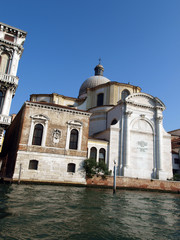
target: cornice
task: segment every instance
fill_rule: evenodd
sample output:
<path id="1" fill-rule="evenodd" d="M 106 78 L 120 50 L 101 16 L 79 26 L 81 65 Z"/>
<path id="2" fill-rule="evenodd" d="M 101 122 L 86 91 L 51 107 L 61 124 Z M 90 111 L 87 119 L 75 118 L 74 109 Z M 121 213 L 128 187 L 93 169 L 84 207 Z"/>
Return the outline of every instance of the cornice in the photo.
<path id="1" fill-rule="evenodd" d="M 141 93 L 135 93 L 130 95 L 125 99 L 125 103 L 129 103 L 128 104 L 140 107 L 152 109 L 156 109 L 165 110 L 165 106 L 161 100 L 156 97 L 153 97 L 152 95 L 140 92 Z M 145 98 L 150 99 L 154 102 L 154 106 L 151 106 L 146 104 L 134 102 L 133 100 L 131 101 L 132 98 L 138 97 L 139 96 Z M 157 105 L 158 102 L 161 105 Z"/>
<path id="2" fill-rule="evenodd" d="M 18 35 L 18 37 L 25 37 L 27 34 L 27 32 L 11 26 L 3 23 L 1 22 L 0 21 L 0 26 L 2 31 L 5 31 L 11 33 L 15 35 Z"/>
<path id="3" fill-rule="evenodd" d="M 37 103 L 33 102 L 26 102 L 24 103 L 28 106 L 32 106 L 37 107 L 44 109 L 48 109 L 55 110 L 61 112 L 65 112 L 74 114 L 75 112 L 75 114 L 88 116 L 90 117 L 91 115 L 92 114 L 85 111 L 79 110 L 77 110 L 73 109 L 57 105 L 56 107 L 55 104 L 53 105 L 39 103 L 35 102 Z"/>
<path id="4" fill-rule="evenodd" d="M 142 104 L 135 103 L 130 101 L 126 101 L 127 104 L 140 107 L 150 109 L 157 109 L 164 110 L 164 108 L 160 106 L 153 106 Z"/>
<path id="5" fill-rule="evenodd" d="M 119 86 L 123 86 L 129 88 L 138 89 L 140 92 L 141 90 L 142 89 L 138 86 L 133 85 L 126 83 L 122 83 L 114 81 L 111 81 L 106 83 L 96 86 L 97 87 L 87 88 L 87 90 L 92 91 L 93 91 L 100 88 L 113 85 Z"/>
<path id="6" fill-rule="evenodd" d="M 0 43 L 1 45 L 1 41 L 5 46 L 8 46 L 8 48 L 10 44 L 13 48 L 16 47 L 20 50 L 23 51 L 24 49 L 22 45 L 16 43 L 10 42 L 12 41 L 5 40 L 1 38 L 0 39 Z"/>

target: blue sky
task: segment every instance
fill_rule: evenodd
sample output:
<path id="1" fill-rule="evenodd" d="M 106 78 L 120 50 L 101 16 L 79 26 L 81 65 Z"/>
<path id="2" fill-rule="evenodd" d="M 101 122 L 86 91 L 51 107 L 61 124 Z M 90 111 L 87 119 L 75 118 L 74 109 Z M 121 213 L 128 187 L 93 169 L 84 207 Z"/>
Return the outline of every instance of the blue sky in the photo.
<path id="1" fill-rule="evenodd" d="M 164 113 L 164 129 L 168 131 L 180 128 L 180 99 L 179 101 L 180 90 L 180 0 L 174 0 L 76 0 L 33 0 L 29 1 L 15 0 L 1 1 L 1 16 L 0 21 L 28 32 L 24 47 L 25 49 L 19 64 L 18 75 L 20 79 L 18 88 L 11 107 L 11 113 L 17 113 L 24 102 L 29 99 L 30 94 L 37 93 L 51 93 L 55 92 L 64 95 L 74 97 L 78 96 L 79 89 L 83 81 L 94 74 L 94 68 L 98 63 L 99 56 L 101 57 L 104 68 L 104 75 L 111 80 L 126 83 L 130 82 L 133 85 L 140 86 L 144 92 L 160 98 L 166 106 Z"/>

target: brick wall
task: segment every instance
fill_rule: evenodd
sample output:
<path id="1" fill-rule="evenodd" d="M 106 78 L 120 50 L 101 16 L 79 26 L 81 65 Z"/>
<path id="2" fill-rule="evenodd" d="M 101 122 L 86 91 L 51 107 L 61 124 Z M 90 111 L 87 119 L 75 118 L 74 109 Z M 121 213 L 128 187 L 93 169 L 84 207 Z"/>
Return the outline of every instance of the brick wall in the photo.
<path id="1" fill-rule="evenodd" d="M 172 181 L 166 181 L 158 180 L 152 179 L 154 180 L 141 179 L 133 178 L 121 177 L 117 177 L 116 180 L 116 187 L 119 188 L 135 189 L 148 190 L 160 191 L 173 192 L 180 192 L 180 182 Z M 87 186 L 102 187 L 113 187 L 113 177 L 107 177 L 104 179 L 101 177 L 95 177 L 87 179 Z"/>

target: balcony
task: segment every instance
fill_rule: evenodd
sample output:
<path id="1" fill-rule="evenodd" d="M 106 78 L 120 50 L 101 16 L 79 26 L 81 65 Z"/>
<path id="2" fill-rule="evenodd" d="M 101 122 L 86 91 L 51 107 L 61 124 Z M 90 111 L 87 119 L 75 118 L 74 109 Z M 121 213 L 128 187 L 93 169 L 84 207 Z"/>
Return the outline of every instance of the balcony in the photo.
<path id="1" fill-rule="evenodd" d="M 18 77 L 7 74 L 0 73 L 0 82 L 2 82 L 17 86 L 18 84 L 19 78 Z"/>
<path id="2" fill-rule="evenodd" d="M 5 126 L 9 126 L 11 123 L 11 116 L 7 116 L 3 115 L 0 114 L 0 126 L 3 126 L 1 125 Z"/>

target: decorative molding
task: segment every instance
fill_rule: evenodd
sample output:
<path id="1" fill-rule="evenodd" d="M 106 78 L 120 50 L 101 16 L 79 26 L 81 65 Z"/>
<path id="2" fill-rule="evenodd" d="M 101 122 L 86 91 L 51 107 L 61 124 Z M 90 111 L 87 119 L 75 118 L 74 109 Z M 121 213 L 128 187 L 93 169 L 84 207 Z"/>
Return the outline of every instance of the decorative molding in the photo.
<path id="1" fill-rule="evenodd" d="M 125 114 L 126 116 L 130 117 L 132 113 L 132 111 L 126 111 Z"/>
<path id="2" fill-rule="evenodd" d="M 11 123 L 11 116 L 7 116 L 3 115 L 0 114 L 0 125 L 10 125 Z"/>
<path id="3" fill-rule="evenodd" d="M 28 33 L 24 31 L 19 29 L 3 23 L 1 21 L 0 24 L 0 30 L 14 35 L 22 38 L 25 38 L 27 34 Z"/>
<path id="4" fill-rule="evenodd" d="M 23 46 L 18 44 L 14 43 L 11 42 L 0 38 L 0 44 L 2 48 L 3 46 L 5 50 L 3 50 L 9 52 L 10 49 L 13 49 L 14 51 L 18 51 L 16 52 L 21 56 L 24 49 Z M 12 48 L 8 47 L 11 46 L 12 46 Z"/>
<path id="5" fill-rule="evenodd" d="M 13 76 L 8 74 L 0 73 L 0 82 L 4 83 L 6 86 L 7 87 L 9 87 L 9 85 L 14 85 L 12 86 L 14 90 L 15 91 L 18 85 L 19 78 L 15 76 Z"/>
<path id="6" fill-rule="evenodd" d="M 43 120 L 47 121 L 50 119 L 46 116 L 41 114 L 37 114 L 29 117 L 33 118 L 31 119 L 38 120 Z"/>
<path id="7" fill-rule="evenodd" d="M 59 143 L 60 139 L 62 136 L 62 132 L 58 129 L 54 129 L 52 134 L 53 142 L 55 143 Z"/>
<path id="8" fill-rule="evenodd" d="M 153 109 L 157 109 L 164 110 L 165 108 L 165 106 L 161 100 L 156 97 L 154 97 L 148 94 L 144 93 L 136 93 L 129 95 L 125 100 L 125 102 L 131 105 L 137 106 L 139 107 Z M 148 99 L 152 99 L 150 100 L 154 101 L 154 106 L 152 106 L 145 104 L 134 102 L 132 99 L 136 97 L 140 97 L 138 96 L 143 97 Z M 160 105 L 159 107 L 157 104 L 158 102 Z"/>
<path id="9" fill-rule="evenodd" d="M 72 125 L 78 127 L 80 127 L 84 124 L 79 121 L 75 120 L 71 120 L 67 122 L 68 125 Z"/>
<path id="10" fill-rule="evenodd" d="M 162 122 L 163 118 L 163 116 L 159 116 L 157 117 L 156 118 L 157 122 L 160 123 Z"/>
<path id="11" fill-rule="evenodd" d="M 91 113 L 85 112 L 80 110 L 76 110 L 63 107 L 55 106 L 47 105 L 39 103 L 27 102 L 24 103 L 28 106 L 38 107 L 42 109 L 48 109 L 55 110 L 61 112 L 65 112 L 69 113 L 74 114 L 74 113 L 80 115 L 91 116 Z"/>
<path id="12" fill-rule="evenodd" d="M 4 52 L 9 54 L 10 55 L 10 59 L 12 59 L 13 55 L 14 49 L 9 47 L 10 46 L 2 45 L 0 47 L 0 55 Z"/>
<path id="13" fill-rule="evenodd" d="M 141 114 L 140 117 L 143 119 L 145 119 L 145 114 Z"/>

